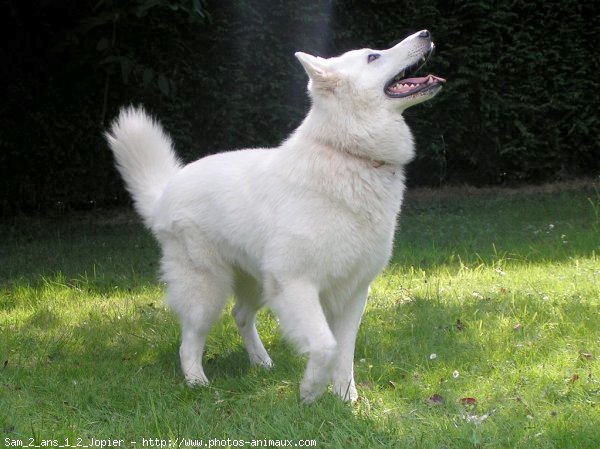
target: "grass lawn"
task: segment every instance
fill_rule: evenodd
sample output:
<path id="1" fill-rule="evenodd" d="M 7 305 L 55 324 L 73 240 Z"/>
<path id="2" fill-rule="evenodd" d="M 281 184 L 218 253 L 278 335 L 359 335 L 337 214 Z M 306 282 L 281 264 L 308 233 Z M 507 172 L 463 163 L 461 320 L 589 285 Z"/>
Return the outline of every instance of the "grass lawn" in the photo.
<path id="1" fill-rule="evenodd" d="M 260 313 L 259 331 L 276 365 L 272 371 L 251 368 L 229 312 L 210 333 L 204 368 L 213 382 L 209 388 L 191 389 L 184 385 L 178 364 L 178 323 L 161 301 L 163 286 L 155 280 L 159 250 L 151 237 L 131 215 L 117 213 L 77 215 L 56 219 L 16 219 L 0 223 L 0 447 L 68 445 L 146 447 L 189 439 L 216 447 L 240 447 L 240 441 L 292 440 L 291 445 L 310 444 L 325 448 L 600 448 L 600 195 L 592 187 L 554 193 L 502 193 L 446 195 L 442 192 L 408 198 L 401 217 L 394 256 L 390 266 L 374 283 L 357 342 L 355 375 L 361 399 L 353 407 L 327 394 L 314 406 L 301 406 L 297 392 L 305 362 L 281 339 L 275 320 L 267 310 Z"/>

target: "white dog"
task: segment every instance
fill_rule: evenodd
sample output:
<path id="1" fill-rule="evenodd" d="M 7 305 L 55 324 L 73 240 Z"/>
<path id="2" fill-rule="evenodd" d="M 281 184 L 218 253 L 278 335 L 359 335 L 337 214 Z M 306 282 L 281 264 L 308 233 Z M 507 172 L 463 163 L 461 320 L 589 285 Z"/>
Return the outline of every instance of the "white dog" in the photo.
<path id="1" fill-rule="evenodd" d="M 201 362 L 207 334 L 224 309 L 230 295 L 236 296 L 233 314 L 252 363 L 271 368 L 272 364 L 255 328 L 256 312 L 265 304 L 278 316 L 284 335 L 308 356 L 307 368 L 300 387 L 301 399 L 308 403 L 318 398 L 332 381 L 334 392 L 349 401 L 358 398 L 353 375 L 353 357 L 356 337 L 371 281 L 383 269 L 391 255 L 395 229 L 405 187 L 403 167 L 414 157 L 413 138 L 401 115 L 404 109 L 433 97 L 446 81 L 433 75 L 407 79 L 408 73 L 423 63 L 434 47 L 429 32 L 424 29 L 387 50 L 360 49 L 329 59 L 295 53 L 310 78 L 308 88 L 313 106 L 301 125 L 280 147 L 273 149 L 249 149 L 212 155 L 183 166 L 174 153 L 172 142 L 157 122 L 147 116 L 142 109 L 124 108 L 106 136 L 137 210 L 162 246 L 162 276 L 167 285 L 167 302 L 181 319 L 182 335 L 180 355 L 183 374 L 190 385 L 209 383 Z"/>

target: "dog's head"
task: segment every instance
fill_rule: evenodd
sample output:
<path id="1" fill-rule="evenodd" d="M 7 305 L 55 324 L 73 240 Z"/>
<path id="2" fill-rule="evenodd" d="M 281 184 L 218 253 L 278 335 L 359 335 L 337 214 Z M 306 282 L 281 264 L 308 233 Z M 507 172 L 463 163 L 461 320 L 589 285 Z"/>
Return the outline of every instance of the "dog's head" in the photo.
<path id="1" fill-rule="evenodd" d="M 350 99 L 355 104 L 359 103 L 371 109 L 375 106 L 395 109 L 400 111 L 431 98 L 439 92 L 446 81 L 442 78 L 432 75 L 417 77 L 413 74 L 423 66 L 435 48 L 428 30 L 423 30 L 410 36 L 391 48 L 384 50 L 363 49 L 350 51 L 340 56 L 326 59 L 299 52 L 295 54 L 303 66 L 309 77 L 309 91 L 314 101 L 317 97 L 333 101 L 345 103 Z"/>

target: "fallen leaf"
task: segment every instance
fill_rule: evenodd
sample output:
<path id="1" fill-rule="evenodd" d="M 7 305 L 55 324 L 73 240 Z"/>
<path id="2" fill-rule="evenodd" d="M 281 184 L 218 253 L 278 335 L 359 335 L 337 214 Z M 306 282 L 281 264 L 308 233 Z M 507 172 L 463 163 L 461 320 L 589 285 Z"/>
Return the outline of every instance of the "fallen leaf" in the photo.
<path id="1" fill-rule="evenodd" d="M 476 405 L 477 401 L 476 398 L 470 397 L 465 397 L 460 400 L 461 404 L 465 405 L 466 406 L 472 406 Z"/>
<path id="2" fill-rule="evenodd" d="M 585 360 L 589 360 L 593 359 L 593 354 L 590 352 L 580 349 L 579 352 L 580 357 Z"/>
<path id="3" fill-rule="evenodd" d="M 517 323 L 513 328 L 513 331 L 518 332 L 522 331 L 523 327 L 521 323 Z"/>

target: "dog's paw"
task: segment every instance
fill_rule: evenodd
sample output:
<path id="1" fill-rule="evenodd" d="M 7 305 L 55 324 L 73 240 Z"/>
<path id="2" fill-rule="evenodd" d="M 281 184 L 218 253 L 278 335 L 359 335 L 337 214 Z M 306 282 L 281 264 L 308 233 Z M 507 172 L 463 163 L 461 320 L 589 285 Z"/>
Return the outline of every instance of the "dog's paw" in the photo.
<path id="1" fill-rule="evenodd" d="M 274 364 L 270 357 L 267 356 L 266 358 L 251 358 L 251 364 L 254 366 L 269 370 L 273 368 Z"/>
<path id="2" fill-rule="evenodd" d="M 338 395 L 342 400 L 346 402 L 355 403 L 358 399 L 358 393 L 356 389 L 354 381 L 353 380 L 349 382 L 335 382 L 334 380 L 333 386 L 333 390 L 334 394 Z"/>
<path id="3" fill-rule="evenodd" d="M 309 405 L 315 403 L 322 395 L 322 393 L 318 394 L 316 394 L 313 392 L 305 392 L 301 391 L 300 394 L 301 403 L 305 405 Z"/>
<path id="4" fill-rule="evenodd" d="M 210 383 L 208 379 L 204 374 L 205 373 L 201 373 L 193 374 L 189 373 L 185 375 L 185 379 L 188 386 L 192 388 L 201 387 L 209 385 Z"/>
<path id="5" fill-rule="evenodd" d="M 321 397 L 327 388 L 327 384 L 309 382 L 303 381 L 300 386 L 300 398 L 302 403 L 307 405 L 313 403 Z"/>

